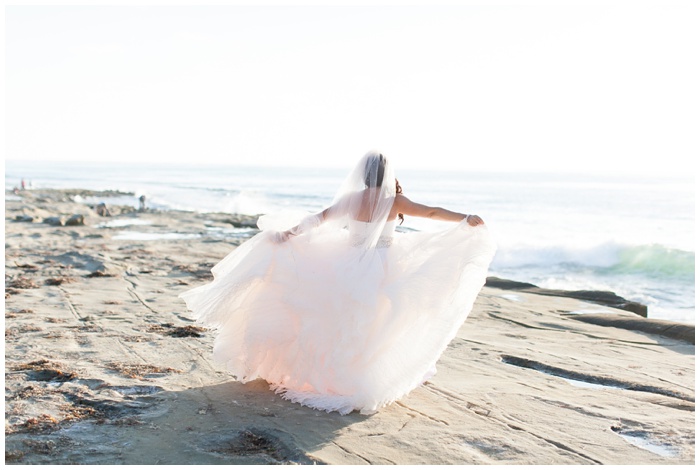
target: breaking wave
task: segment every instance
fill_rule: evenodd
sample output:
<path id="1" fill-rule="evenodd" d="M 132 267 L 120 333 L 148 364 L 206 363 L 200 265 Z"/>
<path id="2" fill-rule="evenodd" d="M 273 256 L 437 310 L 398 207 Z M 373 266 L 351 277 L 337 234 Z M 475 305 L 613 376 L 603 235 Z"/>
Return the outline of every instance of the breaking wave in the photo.
<path id="1" fill-rule="evenodd" d="M 591 247 L 546 246 L 530 247 L 519 246 L 501 247 L 494 260 L 493 267 L 497 269 L 509 268 L 560 267 L 565 267 L 569 270 L 586 269 L 605 274 L 625 275 L 629 274 L 655 278 L 662 277 L 688 280 L 694 279 L 695 269 L 695 253 L 656 244 L 632 246 L 611 242 Z"/>

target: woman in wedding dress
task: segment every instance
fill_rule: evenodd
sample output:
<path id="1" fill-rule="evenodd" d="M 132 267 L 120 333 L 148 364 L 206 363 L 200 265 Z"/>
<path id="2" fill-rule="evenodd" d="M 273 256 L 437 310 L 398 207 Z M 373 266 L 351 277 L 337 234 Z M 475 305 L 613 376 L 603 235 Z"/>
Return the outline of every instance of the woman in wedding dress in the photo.
<path id="1" fill-rule="evenodd" d="M 434 375 L 436 362 L 467 317 L 480 290 L 497 247 L 480 217 L 415 203 L 403 195 L 391 164 L 382 154 L 372 151 L 365 155 L 344 182 L 330 206 L 318 214 L 285 213 L 260 217 L 258 224 L 261 232 L 234 250 L 213 268 L 213 282 L 180 294 L 201 324 L 219 330 L 214 343 L 214 359 L 222 363 L 241 383 L 261 378 L 285 398 L 316 409 L 346 414 L 354 410 L 370 414 L 404 396 Z M 406 215 L 456 222 L 451 228 L 437 232 L 395 233 L 396 223 Z"/>

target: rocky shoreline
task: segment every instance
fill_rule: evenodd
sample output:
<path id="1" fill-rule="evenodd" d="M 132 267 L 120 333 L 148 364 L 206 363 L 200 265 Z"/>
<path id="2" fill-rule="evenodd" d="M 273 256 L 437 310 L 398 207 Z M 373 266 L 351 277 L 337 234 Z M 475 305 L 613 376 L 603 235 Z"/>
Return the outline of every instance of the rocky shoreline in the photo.
<path id="1" fill-rule="evenodd" d="M 71 190 L 35 190 L 5 195 L 6 464 L 213 464 L 230 463 L 435 464 L 694 464 L 694 326 L 643 318 L 643 308 L 609 293 L 555 291 L 490 277 L 469 318 L 438 364 L 438 375 L 405 398 L 371 416 L 326 414 L 287 402 L 270 391 L 264 382 L 235 383 L 220 365 L 211 362 L 212 332 L 195 325 L 177 294 L 210 279 L 210 267 L 255 232 L 255 217 L 137 209 L 137 195 Z M 100 198 L 133 198 L 134 205 L 109 205 L 110 217 L 100 216 L 95 210 Z M 64 222 L 55 226 L 46 221 L 52 216 Z"/>
<path id="2" fill-rule="evenodd" d="M 547 296 L 564 297 L 583 300 L 589 302 L 635 313 L 641 318 L 635 318 L 624 315 L 617 315 L 613 313 L 594 315 L 579 315 L 575 317 L 577 320 L 600 325 L 652 333 L 663 336 L 695 344 L 695 325 L 656 319 L 647 319 L 647 306 L 639 303 L 630 301 L 608 291 L 575 291 L 544 289 L 532 284 L 502 279 L 493 277 L 489 277 L 486 282 L 486 286 Z"/>

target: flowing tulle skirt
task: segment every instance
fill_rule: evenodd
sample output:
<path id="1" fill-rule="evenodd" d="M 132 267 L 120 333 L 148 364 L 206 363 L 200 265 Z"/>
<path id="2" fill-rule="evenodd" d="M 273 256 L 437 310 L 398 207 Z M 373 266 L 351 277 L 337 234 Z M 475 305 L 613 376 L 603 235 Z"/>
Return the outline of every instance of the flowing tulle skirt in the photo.
<path id="1" fill-rule="evenodd" d="M 278 393 L 290 400 L 317 409 L 345 414 L 355 410 L 368 414 L 404 396 L 431 376 L 440 356 L 465 320 L 485 280 L 488 266 L 495 252 L 495 245 L 486 226 L 471 227 L 464 221 L 447 230 L 435 233 L 397 233 L 392 243 L 366 252 L 360 257 L 349 241 L 350 236 L 346 230 L 295 237 L 283 243 L 276 242 L 274 231 L 263 231 L 236 249 L 213 268 L 214 281 L 181 295 L 200 323 L 219 330 L 214 345 L 214 359 L 222 363 L 242 383 L 262 377 Z"/>

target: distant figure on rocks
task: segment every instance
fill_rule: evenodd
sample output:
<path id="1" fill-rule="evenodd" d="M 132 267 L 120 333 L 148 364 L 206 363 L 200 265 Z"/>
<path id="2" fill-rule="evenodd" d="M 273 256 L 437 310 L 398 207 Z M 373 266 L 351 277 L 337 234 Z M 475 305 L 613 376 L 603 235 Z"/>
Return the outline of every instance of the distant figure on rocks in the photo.
<path id="1" fill-rule="evenodd" d="M 147 210 L 146 203 L 146 197 L 145 195 L 141 195 L 139 198 L 139 212 L 143 212 Z"/>
<path id="2" fill-rule="evenodd" d="M 23 178 L 21 181 L 21 189 L 23 190 L 27 189 L 26 188 L 25 180 Z"/>
<path id="3" fill-rule="evenodd" d="M 104 217 L 109 217 L 112 215 L 104 202 L 100 202 L 96 207 L 95 210 L 98 215 Z"/>

